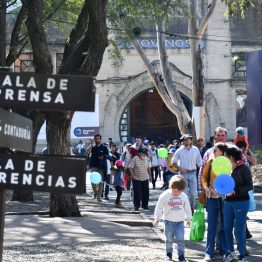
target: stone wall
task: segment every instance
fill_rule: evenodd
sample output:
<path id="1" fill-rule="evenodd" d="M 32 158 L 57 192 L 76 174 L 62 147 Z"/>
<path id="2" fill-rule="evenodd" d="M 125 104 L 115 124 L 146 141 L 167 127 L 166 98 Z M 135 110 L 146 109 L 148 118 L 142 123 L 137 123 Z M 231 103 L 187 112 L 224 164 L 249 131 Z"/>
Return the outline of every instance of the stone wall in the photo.
<path id="1" fill-rule="evenodd" d="M 231 77 L 232 73 L 231 60 L 231 45 L 230 41 L 224 41 L 230 39 L 231 35 L 229 23 L 224 17 L 225 7 L 223 4 L 219 4 L 216 8 L 209 22 L 207 30 L 207 39 L 208 37 L 207 46 L 205 52 L 205 67 L 204 71 L 205 79 L 205 91 L 206 101 L 205 105 L 206 109 L 206 137 L 213 134 L 214 129 L 218 126 L 224 126 L 228 131 L 228 137 L 231 139 L 234 135 L 236 124 L 235 92 L 231 85 Z"/>

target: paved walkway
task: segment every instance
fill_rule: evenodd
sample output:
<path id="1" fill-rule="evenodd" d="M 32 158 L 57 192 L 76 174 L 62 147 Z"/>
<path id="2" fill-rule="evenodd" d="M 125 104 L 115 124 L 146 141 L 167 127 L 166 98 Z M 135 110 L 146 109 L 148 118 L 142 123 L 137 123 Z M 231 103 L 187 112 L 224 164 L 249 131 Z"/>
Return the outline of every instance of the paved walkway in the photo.
<path id="1" fill-rule="evenodd" d="M 21 246 L 43 244 L 69 243 L 118 240 L 121 239 L 163 239 L 163 226 L 161 225 L 155 228 L 150 227 L 153 216 L 153 211 L 158 197 L 162 190 L 158 189 L 154 190 L 150 190 L 150 211 L 134 212 L 129 192 L 125 192 L 122 198 L 125 209 L 121 210 L 114 208 L 115 191 L 110 191 L 110 200 L 102 203 L 94 203 L 90 200 L 91 196 L 91 190 L 88 184 L 88 194 L 83 196 L 79 197 L 79 204 L 83 217 L 79 218 L 52 218 L 42 215 L 6 215 L 5 223 L 4 246 Z M 256 194 L 257 206 L 257 211 L 249 213 L 249 217 L 248 226 L 253 237 L 250 241 L 249 239 L 247 245 L 252 255 L 248 259 L 249 262 L 262 262 L 262 194 Z M 190 261 L 202 261 L 203 258 L 205 242 L 193 243 L 189 240 L 189 229 L 186 229 L 186 236 L 187 256 Z M 158 181 L 158 187 L 162 182 Z"/>

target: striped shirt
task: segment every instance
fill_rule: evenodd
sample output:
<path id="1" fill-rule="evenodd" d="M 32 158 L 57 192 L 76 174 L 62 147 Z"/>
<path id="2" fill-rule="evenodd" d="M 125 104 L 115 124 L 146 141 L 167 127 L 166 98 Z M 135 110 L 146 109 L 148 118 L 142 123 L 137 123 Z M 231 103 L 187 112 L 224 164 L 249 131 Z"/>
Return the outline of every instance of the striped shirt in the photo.
<path id="1" fill-rule="evenodd" d="M 199 149 L 195 146 L 192 146 L 188 148 L 183 145 L 175 152 L 173 159 L 173 163 L 178 166 L 182 169 L 192 170 L 196 170 L 197 166 L 200 167 L 202 163 L 202 160 Z M 177 163 L 180 162 L 179 164 Z"/>
<path id="2" fill-rule="evenodd" d="M 149 162 L 147 158 L 143 159 L 141 159 L 137 156 L 135 156 L 131 161 L 130 165 L 129 163 L 129 168 L 133 168 L 134 170 L 134 180 L 144 181 L 149 179 L 149 176 L 148 169 L 150 166 Z"/>

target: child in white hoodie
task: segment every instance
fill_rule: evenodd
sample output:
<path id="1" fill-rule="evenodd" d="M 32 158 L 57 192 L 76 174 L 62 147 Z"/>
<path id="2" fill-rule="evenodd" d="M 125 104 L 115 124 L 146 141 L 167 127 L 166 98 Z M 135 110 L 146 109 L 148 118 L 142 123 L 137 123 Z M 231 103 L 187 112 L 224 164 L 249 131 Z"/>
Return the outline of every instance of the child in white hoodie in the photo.
<path id="1" fill-rule="evenodd" d="M 187 228 L 189 227 L 192 219 L 192 214 L 190 205 L 189 200 L 187 196 L 183 191 L 186 186 L 186 182 L 181 175 L 176 175 L 171 178 L 169 183 L 170 189 L 167 190 L 160 195 L 155 209 L 153 226 L 157 226 L 160 221 L 162 217 L 165 227 L 165 233 L 166 239 L 165 243 L 166 249 L 166 261 L 172 261 L 173 243 L 175 237 L 177 244 L 178 260 L 181 262 L 186 262 L 184 254 L 185 245 L 184 236 L 184 221 L 186 221 Z"/>

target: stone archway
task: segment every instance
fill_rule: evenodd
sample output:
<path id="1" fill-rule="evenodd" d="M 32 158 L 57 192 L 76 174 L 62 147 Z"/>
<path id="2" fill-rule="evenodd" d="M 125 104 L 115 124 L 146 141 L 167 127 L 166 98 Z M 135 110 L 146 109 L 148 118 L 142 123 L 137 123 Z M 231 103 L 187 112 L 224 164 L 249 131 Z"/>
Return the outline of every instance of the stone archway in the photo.
<path id="1" fill-rule="evenodd" d="M 156 89 L 152 87 L 152 88 L 146 90 L 141 92 L 130 101 L 122 114 L 119 124 L 119 136 L 121 142 L 127 141 L 131 142 L 135 140 L 135 136 L 138 135 L 142 136 L 145 139 L 156 142 L 158 144 L 164 144 L 180 137 L 181 133 L 178 127 L 177 120 L 176 116 L 169 110 L 161 98 Z M 183 100 L 189 113 L 192 114 L 192 104 L 190 100 L 181 93 L 180 93 Z"/>
<path id="2" fill-rule="evenodd" d="M 100 84 L 98 87 L 98 92 L 101 98 L 100 101 L 100 131 L 103 137 L 112 137 L 115 142 L 120 142 L 119 129 L 119 125 L 122 114 L 125 109 L 132 99 L 137 96 L 141 93 L 152 88 L 152 82 L 146 71 L 138 76 L 132 78 L 128 81 L 124 80 L 120 80 L 108 83 L 104 82 L 102 87 Z M 192 96 L 191 87 L 192 83 L 190 77 L 181 76 L 181 74 L 173 70 L 174 77 L 177 89 L 182 94 L 186 97 L 191 101 Z M 105 90 L 110 90 L 109 93 L 105 94 Z"/>

